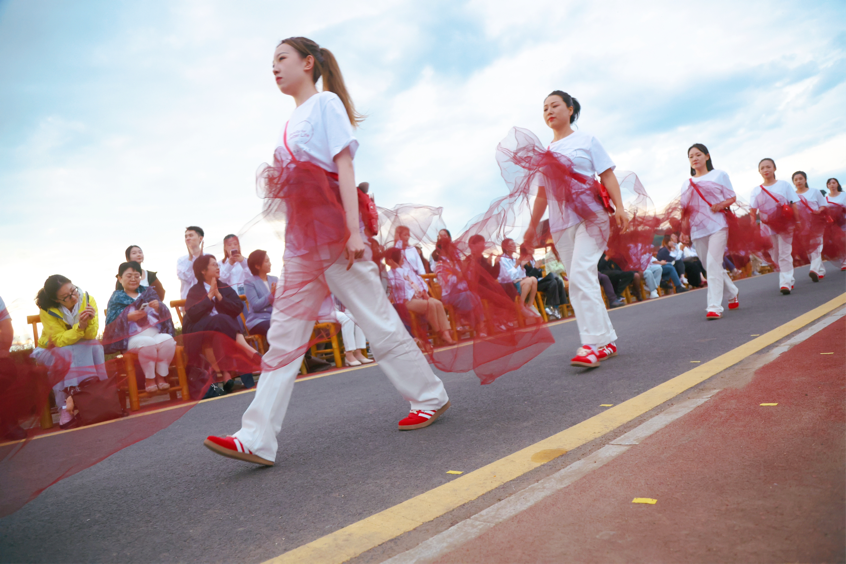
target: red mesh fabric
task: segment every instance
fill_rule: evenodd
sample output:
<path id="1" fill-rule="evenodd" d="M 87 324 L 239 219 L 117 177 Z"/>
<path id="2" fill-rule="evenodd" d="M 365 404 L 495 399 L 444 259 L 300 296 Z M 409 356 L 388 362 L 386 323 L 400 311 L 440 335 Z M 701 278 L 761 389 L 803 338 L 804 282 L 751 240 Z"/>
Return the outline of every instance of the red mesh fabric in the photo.
<path id="1" fill-rule="evenodd" d="M 827 215 L 832 221 L 826 221 L 823 237 L 824 242 L 823 255 L 827 260 L 846 260 L 846 230 L 843 229 L 846 224 L 846 207 L 834 203 L 829 200 L 825 210 Z"/>
<path id="2" fill-rule="evenodd" d="M 705 201 L 707 208 L 724 200 L 723 189 L 719 184 L 706 181 L 696 181 L 695 183 L 689 182 L 679 198 L 670 203 L 663 212 L 662 219 L 674 229 L 679 228 L 683 234 L 690 235 L 693 230 L 711 231 L 724 228 L 715 214 L 703 212 L 700 201 Z M 728 230 L 727 251 L 737 268 L 741 268 L 747 264 L 753 254 L 763 255 L 767 257 L 772 244 L 768 237 L 764 236 L 749 212 L 749 207 L 737 200 L 730 211 L 720 212 L 725 219 Z"/>
<path id="3" fill-rule="evenodd" d="M 824 208 L 815 209 L 815 205 L 808 202 L 805 197 L 799 195 L 800 201 L 797 206 L 799 212 L 800 226 L 795 230 L 792 247 L 792 253 L 794 260 L 804 264 L 810 263 L 810 254 L 819 248 L 823 242 L 826 225 L 832 220 Z"/>
<path id="4" fill-rule="evenodd" d="M 768 227 L 774 233 L 783 234 L 791 232 L 795 229 L 796 219 L 792 206 L 788 203 L 784 197 L 768 190 L 765 193 L 766 187 L 762 187 L 761 195 L 757 198 L 758 210 L 762 223 Z"/>
<path id="5" fill-rule="evenodd" d="M 428 299 L 440 299 L 455 326 L 450 328 L 453 338 L 458 337 L 460 341 L 454 346 L 432 346 L 428 338 L 429 325 L 424 316 L 415 315 L 413 320 L 400 296 L 406 296 L 406 277 L 388 276 L 392 280 L 389 291 L 396 308 L 404 322 L 418 337 L 424 352 L 435 366 L 444 371 L 461 372 L 474 371 L 482 384 L 491 383 L 498 377 L 523 365 L 538 355 L 554 341 L 547 327 L 539 323 L 540 318 L 519 308 L 493 274 L 481 266 L 480 257 L 472 258 L 468 239 L 482 230 L 473 222 L 453 240 L 437 238 L 439 231 L 444 228 L 440 208 L 403 204 L 389 210 L 380 208 L 380 242 L 389 250 L 396 245 L 397 226 L 407 227 L 409 231 L 409 246 L 420 246 L 426 250 L 437 249 L 441 258 L 427 288 Z M 493 272 L 494 267 L 489 259 L 488 265 Z M 488 240 L 489 248 L 494 245 Z"/>
<path id="6" fill-rule="evenodd" d="M 497 160 L 509 191 L 508 195 L 494 202 L 486 214 L 475 220 L 479 232 L 489 234 L 491 239 L 500 241 L 511 234 L 514 239 L 523 236 L 520 227 L 526 228 L 531 212 L 531 206 L 540 186 L 544 186 L 548 204 L 552 239 L 556 238 L 558 218 L 573 214 L 585 225 L 589 234 L 602 246 L 608 248 L 607 254 L 627 269 L 640 270 L 644 268 L 644 249 L 651 246 L 654 231 L 658 223 L 648 195 L 636 175 L 630 172 L 617 172 L 623 203 L 630 217 L 630 228 L 622 233 L 612 219 L 609 226 L 603 198 L 604 189 L 596 179 L 577 173 L 569 159 L 544 148 L 534 134 L 522 128 L 513 128 L 497 148 Z"/>

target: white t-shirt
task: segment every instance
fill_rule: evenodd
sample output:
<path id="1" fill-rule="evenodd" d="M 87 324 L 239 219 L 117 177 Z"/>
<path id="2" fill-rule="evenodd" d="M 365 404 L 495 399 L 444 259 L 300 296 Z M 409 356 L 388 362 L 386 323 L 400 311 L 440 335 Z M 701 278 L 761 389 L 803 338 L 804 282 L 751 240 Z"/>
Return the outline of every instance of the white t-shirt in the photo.
<path id="1" fill-rule="evenodd" d="M 0 297 L 0 321 L 11 318 L 10 317 L 10 316 L 7 309 L 2 297 Z"/>
<path id="2" fill-rule="evenodd" d="M 752 209 L 762 209 L 773 210 L 775 205 L 779 207 L 786 203 L 794 203 L 799 202 L 799 198 L 791 184 L 783 180 L 778 180 L 771 186 L 763 187 L 778 200 L 777 205 L 774 199 L 761 189 L 761 185 L 757 186 L 752 192 L 750 201 Z M 761 230 L 762 235 L 769 236 L 773 235 L 772 230 L 764 223 L 762 217 Z"/>
<path id="3" fill-rule="evenodd" d="M 500 269 L 498 281 L 501 283 L 513 283 L 527 277 L 524 267 L 517 265 L 517 259 L 505 255 L 501 256 L 499 261 L 500 265 Z"/>
<path id="4" fill-rule="evenodd" d="M 826 199 L 822 194 L 820 190 L 814 189 L 810 189 L 802 194 L 797 194 L 798 197 L 806 202 L 812 210 L 817 210 L 827 205 Z M 799 206 L 804 207 L 805 203 L 800 203 Z M 806 212 L 807 208 L 805 208 Z"/>
<path id="5" fill-rule="evenodd" d="M 736 197 L 729 176 L 723 171 L 714 169 L 702 176 L 689 179 L 684 182 L 681 188 L 681 206 L 693 208 L 692 215 L 704 214 L 710 216 L 707 221 L 698 220 L 694 217 L 691 221 L 691 240 L 703 238 L 728 228 L 724 213 L 711 211 L 710 206 L 690 185 L 691 180 L 695 183 L 706 182 L 715 183 L 721 187 L 720 197 L 719 201 L 710 201 L 711 205 Z M 708 197 L 707 193 L 703 191 L 703 196 Z"/>
<path id="6" fill-rule="evenodd" d="M 221 264 L 219 279 L 227 285 L 236 290 L 239 294 L 243 294 L 245 280 L 252 275 L 247 264 L 247 260 L 245 257 L 243 261 L 238 261 L 232 266 L 226 258 Z"/>
<path id="7" fill-rule="evenodd" d="M 549 145 L 549 150 L 566 157 L 571 161 L 576 172 L 592 178 L 608 170 L 612 170 L 616 168 L 614 163 L 599 141 L 591 135 L 583 131 L 576 131 L 570 135 Z M 582 219 L 566 207 L 561 212 L 559 206 L 552 205 L 550 209 L 550 231 L 561 231 L 580 223 Z M 598 214 L 606 214 L 602 205 L 598 202 L 590 200 L 590 208 Z M 539 179 L 536 183 L 543 182 Z"/>
<path id="8" fill-rule="evenodd" d="M 314 95 L 293 111 L 287 124 L 287 145 L 296 160 L 312 162 L 329 172 L 337 173 L 338 169 L 333 159 L 345 148 L 349 147 L 353 159 L 359 144 L 353 134 L 353 129 L 343 104 L 338 96 L 332 92 L 321 92 Z M 277 146 L 284 147 L 285 127 L 282 128 Z"/>
<path id="9" fill-rule="evenodd" d="M 404 266 L 409 268 L 421 276 L 426 273 L 425 268 L 416 247 L 412 246 L 402 249 L 403 242 L 399 240 L 395 246 L 401 249 L 404 256 Z"/>
<path id="10" fill-rule="evenodd" d="M 846 207 L 846 192 L 841 192 L 834 196 L 833 197 L 831 193 L 826 197 L 827 201 L 830 205 L 833 204 L 837 204 L 841 206 Z M 843 230 L 846 231 L 846 222 L 842 227 Z"/>

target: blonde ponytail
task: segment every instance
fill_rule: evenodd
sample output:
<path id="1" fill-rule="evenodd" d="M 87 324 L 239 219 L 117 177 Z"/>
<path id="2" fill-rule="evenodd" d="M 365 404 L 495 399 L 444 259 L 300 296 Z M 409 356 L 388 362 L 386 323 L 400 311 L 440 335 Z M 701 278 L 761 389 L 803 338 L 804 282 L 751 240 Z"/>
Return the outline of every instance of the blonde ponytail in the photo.
<path id="1" fill-rule="evenodd" d="M 323 80 L 323 90 L 335 93 L 340 99 L 344 106 L 352 127 L 357 127 L 367 117 L 356 111 L 352 100 L 347 90 L 340 68 L 334 55 L 327 49 L 319 47 L 317 43 L 305 37 L 293 37 L 281 41 L 280 44 L 288 44 L 297 51 L 303 59 L 310 55 L 314 58 L 313 80 L 315 84 L 322 76 Z"/>

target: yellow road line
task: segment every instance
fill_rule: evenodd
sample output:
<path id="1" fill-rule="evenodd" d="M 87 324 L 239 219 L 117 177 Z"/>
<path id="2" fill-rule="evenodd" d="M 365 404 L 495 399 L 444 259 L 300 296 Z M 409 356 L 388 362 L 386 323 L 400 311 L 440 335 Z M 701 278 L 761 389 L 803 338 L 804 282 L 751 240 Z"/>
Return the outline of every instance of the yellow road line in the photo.
<path id="1" fill-rule="evenodd" d="M 415 497 L 267 561 L 274 564 L 309 562 L 314 563 L 339 563 L 348 560 L 437 518 L 554 459 L 557 456 L 534 456 L 540 451 L 565 453 L 600 437 L 632 420 L 798 330 L 846 303 L 846 293 L 755 339 L 645 392 L 559 433 Z"/>

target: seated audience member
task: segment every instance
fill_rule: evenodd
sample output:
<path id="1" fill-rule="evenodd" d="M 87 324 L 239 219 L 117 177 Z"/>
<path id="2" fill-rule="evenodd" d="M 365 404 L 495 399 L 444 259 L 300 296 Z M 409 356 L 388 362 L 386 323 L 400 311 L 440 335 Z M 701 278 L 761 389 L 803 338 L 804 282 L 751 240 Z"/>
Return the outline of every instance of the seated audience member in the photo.
<path id="1" fill-rule="evenodd" d="M 269 274 L 272 268 L 270 258 L 264 250 L 255 250 L 248 256 L 247 263 L 251 274 L 245 281 L 245 293 L 247 300 L 246 327 L 251 334 L 266 336 L 270 325 L 278 278 Z"/>
<path id="2" fill-rule="evenodd" d="M 496 261 L 492 262 L 491 259 L 483 254 L 486 247 L 486 241 L 482 235 L 477 234 L 470 237 L 468 243 L 470 251 L 470 255 L 464 259 L 464 269 L 469 279 L 483 287 L 493 290 L 497 282 L 501 268 L 499 262 Z M 512 297 L 516 295 L 516 291 L 512 289 Z"/>
<path id="3" fill-rule="evenodd" d="M 706 273 L 703 265 L 698 256 L 694 247 L 690 242 L 689 236 L 683 235 L 681 244 L 683 255 L 683 260 L 686 277 L 692 287 L 700 287 L 707 282 L 705 277 Z"/>
<path id="4" fill-rule="evenodd" d="M 10 349 L 12 345 L 14 334 L 11 317 L 1 296 L 0 298 L 0 389 L 6 391 L 18 384 L 18 374 L 16 366 L 10 355 Z M 0 411 L 0 438 L 13 441 L 27 438 L 27 431 L 19 425 L 16 415 Z"/>
<path id="5" fill-rule="evenodd" d="M 128 351 L 136 354 L 146 381 L 145 390 L 150 393 L 171 388 L 166 379 L 176 348 L 176 343 L 173 337 L 174 329 L 169 310 L 160 300 L 155 289 L 140 285 L 142 268 L 136 261 L 123 262 L 118 268 L 118 279 L 122 289 L 115 290 L 109 301 L 106 314 L 106 326 L 104 338 L 108 352 L 119 352 Z M 112 341 L 113 337 L 121 340 Z"/>
<path id="6" fill-rule="evenodd" d="M 256 354 L 254 349 L 248 344 L 240 331 L 239 319 L 243 308 L 243 303 L 235 290 L 219 283 L 220 269 L 214 255 L 204 255 L 193 261 L 194 273 L 199 282 L 191 288 L 186 299 L 185 312 L 183 323 L 183 335 L 201 332 L 214 332 L 222 334 L 232 340 L 248 354 Z M 193 340 L 186 344 L 189 361 L 196 363 L 202 348 Z M 230 383 L 232 376 L 228 371 L 222 371 L 225 392 L 231 391 L 234 384 Z M 216 361 L 210 358 L 209 362 L 214 366 Z"/>
<path id="7" fill-rule="evenodd" d="M 624 290 L 631 285 L 632 293 L 639 302 L 643 300 L 640 289 L 640 273 L 632 271 L 623 271 L 617 263 L 607 257 L 606 253 L 603 253 L 598 263 L 598 268 L 599 272 L 609 277 L 614 287 L 615 292 L 618 297 L 622 297 Z"/>
<path id="8" fill-rule="evenodd" d="M 270 326 L 274 300 L 278 281 L 277 277 L 269 275 L 271 271 L 271 261 L 265 250 L 256 250 L 251 253 L 247 260 L 251 274 L 245 281 L 245 294 L 247 298 L 246 327 L 252 335 L 260 335 L 266 337 Z M 308 350 L 305 355 L 304 362 L 309 373 L 320 372 L 332 368 L 333 364 L 318 358 L 313 358 Z"/>
<path id="9" fill-rule="evenodd" d="M 435 273 L 441 289 L 441 298 L 443 303 L 454 308 L 456 313 L 469 321 L 470 326 L 475 327 L 476 332 L 480 337 L 485 335 L 483 320 L 476 313 L 481 311 L 482 306 L 480 298 L 471 291 L 463 273 L 457 255 L 452 248 L 450 243 L 440 243 L 445 252 L 441 255 L 437 249 L 433 255 L 438 257 L 435 267 Z"/>
<path id="10" fill-rule="evenodd" d="M 667 281 L 671 282 L 676 293 L 682 293 L 688 291 L 684 286 L 681 278 L 676 267 L 673 263 L 668 263 L 667 260 L 660 259 L 661 256 L 667 257 L 666 253 L 662 253 L 659 248 L 658 255 L 655 259 L 662 269 L 662 273 L 660 283 L 661 287 L 669 289 Z M 683 261 L 674 261 L 678 264 L 683 264 Z M 674 245 L 672 241 L 669 242 L 670 246 Z"/>
<path id="11" fill-rule="evenodd" d="M 512 258 L 518 246 L 511 238 L 505 238 L 501 244 L 503 253 L 498 259 L 500 266 L 499 281 L 510 295 L 515 292 L 520 296 L 520 302 L 525 314 L 536 318 L 540 315 L 530 307 L 534 304 L 538 283 L 536 278 L 527 276 L 524 266 L 531 260 L 531 255 L 521 255 L 517 259 Z M 509 292 L 509 286 L 513 287 L 515 291 Z"/>
<path id="12" fill-rule="evenodd" d="M 410 246 L 409 242 L 410 238 L 410 231 L 408 227 L 401 225 L 395 229 L 395 247 L 400 249 L 404 256 L 404 260 L 407 268 L 414 271 L 419 275 L 427 274 L 424 264 L 421 254 L 416 247 Z"/>
<path id="13" fill-rule="evenodd" d="M 321 305 L 318 315 L 318 322 L 325 323 L 337 323 L 341 326 L 341 330 L 345 354 L 345 364 L 352 367 L 375 362 L 363 355 L 362 350 L 366 350 L 367 344 L 366 337 L 362 329 L 358 326 L 352 313 L 341 308 L 330 293 Z"/>
<path id="14" fill-rule="evenodd" d="M 188 250 L 188 255 L 178 258 L 177 265 L 177 277 L 180 279 L 181 285 L 180 293 L 181 299 L 187 299 L 188 292 L 193 286 L 197 284 L 193 268 L 193 264 L 196 259 L 203 255 L 204 240 L 204 232 L 200 227 L 194 226 L 190 226 L 186 228 L 184 236 L 186 246 Z"/>
<path id="15" fill-rule="evenodd" d="M 31 356 L 36 362 L 47 367 L 52 381 L 63 376 L 52 372 L 60 365 L 56 358 L 59 353 L 47 349 L 52 346 L 61 349 L 61 355 L 70 354 L 70 369 L 53 388 L 57 405 L 60 409 L 60 427 L 66 428 L 72 425 L 74 408 L 72 398 L 66 390 L 90 378 L 107 379 L 103 347 L 97 339 L 99 326 L 97 305 L 93 297 L 62 275 L 49 276 L 36 296 L 42 327 L 42 334 Z"/>
<path id="16" fill-rule="evenodd" d="M 660 297 L 657 291 L 663 277 L 663 268 L 662 261 L 658 261 L 657 257 L 648 252 L 649 264 L 643 273 L 644 283 L 647 289 L 650 293 L 648 298 L 653 299 Z"/>
<path id="17" fill-rule="evenodd" d="M 238 295 L 244 295 L 245 289 L 245 280 L 251 276 L 248 264 L 248 259 L 241 254 L 239 238 L 235 235 L 231 234 L 224 237 L 224 252 L 225 258 L 220 267 L 220 280 L 225 284 L 233 288 Z"/>
<path id="18" fill-rule="evenodd" d="M 446 344 L 455 344 L 449 332 L 450 328 L 442 302 L 429 296 L 426 283 L 416 272 L 405 265 L 405 254 L 398 248 L 394 248 L 387 251 L 386 260 L 389 267 L 388 276 L 393 300 L 397 304 L 405 305 L 409 311 L 422 316 L 426 319 L 432 329 Z"/>
<path id="19" fill-rule="evenodd" d="M 620 307 L 626 305 L 625 299 L 617 296 L 610 278 L 605 274 L 598 272 L 598 279 L 600 284 L 605 292 L 606 298 L 608 299 L 609 307 L 612 308 Z"/>
<path id="20" fill-rule="evenodd" d="M 165 290 L 161 282 L 157 277 L 157 273 L 152 271 L 142 270 L 140 285 L 146 287 L 153 287 L 155 290 L 160 300 L 164 300 Z M 144 254 L 140 247 L 136 245 L 130 245 L 125 252 L 126 262 L 134 261 L 140 265 L 144 262 Z M 122 290 L 119 278 L 115 286 L 115 290 Z"/>
<path id="21" fill-rule="evenodd" d="M 661 246 L 658 251 L 657 256 L 658 260 L 674 267 L 681 280 L 685 273 L 685 266 L 683 260 L 683 255 L 677 247 L 676 241 L 673 241 L 674 234 L 668 234 L 663 237 Z"/>
<path id="22" fill-rule="evenodd" d="M 723 260 L 723 268 L 729 272 L 732 277 L 738 277 L 741 273 L 735 266 L 730 256 L 726 253 Z"/>
<path id="23" fill-rule="evenodd" d="M 538 267 L 530 252 L 525 247 L 521 245 L 521 256 L 530 256 L 529 262 L 525 266 L 526 274 L 537 279 L 537 289 L 545 294 L 546 300 L 545 308 L 547 315 L 555 319 L 560 319 L 561 315 L 559 307 L 566 302 L 566 293 L 563 281 L 560 277 L 556 277 L 551 271 L 544 275 L 543 271 Z"/>

